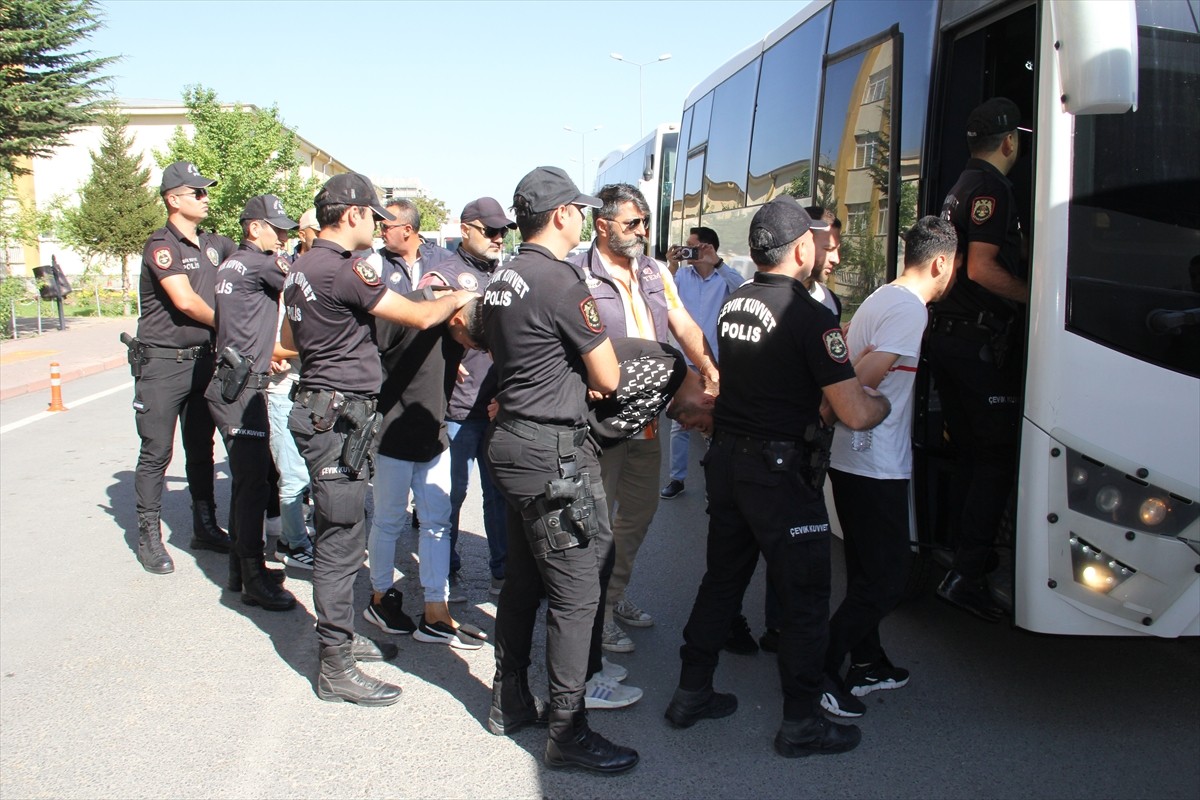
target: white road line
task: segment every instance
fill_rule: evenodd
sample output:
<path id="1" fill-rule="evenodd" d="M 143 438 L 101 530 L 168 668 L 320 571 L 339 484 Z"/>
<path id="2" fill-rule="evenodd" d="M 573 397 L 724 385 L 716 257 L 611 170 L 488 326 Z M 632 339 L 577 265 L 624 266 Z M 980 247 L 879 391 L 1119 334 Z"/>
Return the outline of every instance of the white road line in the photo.
<path id="1" fill-rule="evenodd" d="M 121 385 L 74 400 L 68 406 L 68 411 L 77 407 L 133 387 L 133 381 L 129 381 Z M 54 412 L 45 411 L 0 427 L 0 435 L 4 434 L 48 418 L 54 417 L 63 412 Z"/>

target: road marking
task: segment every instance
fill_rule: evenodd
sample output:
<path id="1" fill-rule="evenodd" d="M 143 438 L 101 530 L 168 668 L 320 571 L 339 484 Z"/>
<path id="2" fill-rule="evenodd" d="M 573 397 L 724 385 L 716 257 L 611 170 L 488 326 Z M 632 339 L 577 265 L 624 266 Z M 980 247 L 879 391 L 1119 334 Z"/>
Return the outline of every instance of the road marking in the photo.
<path id="1" fill-rule="evenodd" d="M 34 415 L 0 427 L 0 435 L 2 435 L 42 420 L 59 416 L 60 412 L 43 411 Z M 129 381 L 118 386 L 71 401 L 71 409 L 128 389 L 134 386 L 134 381 Z"/>
<path id="2" fill-rule="evenodd" d="M 4 366 L 38 358 L 55 355 L 62 351 L 56 350 L 27 350 L 25 351 L 16 351 L 0 355 L 0 366 Z"/>

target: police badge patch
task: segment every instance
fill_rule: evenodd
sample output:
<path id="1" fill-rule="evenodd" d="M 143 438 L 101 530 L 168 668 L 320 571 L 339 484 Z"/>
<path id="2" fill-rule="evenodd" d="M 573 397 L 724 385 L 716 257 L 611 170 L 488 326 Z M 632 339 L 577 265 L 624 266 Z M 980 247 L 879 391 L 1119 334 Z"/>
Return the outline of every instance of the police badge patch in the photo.
<path id="1" fill-rule="evenodd" d="M 353 266 L 354 271 L 364 283 L 370 286 L 376 286 L 380 284 L 380 279 L 378 274 L 372 265 L 365 259 L 358 259 Z"/>
<path id="2" fill-rule="evenodd" d="M 972 207 L 971 216 L 972 221 L 976 224 L 981 224 L 989 219 L 993 215 L 995 206 L 995 199 L 991 197 L 979 197 L 975 199 Z"/>
<path id="3" fill-rule="evenodd" d="M 580 305 L 581 312 L 586 326 L 589 330 L 595 333 L 599 333 L 604 330 L 604 326 L 600 318 L 594 298 L 590 296 L 582 301 Z"/>
<path id="4" fill-rule="evenodd" d="M 459 277 L 458 281 L 462 289 L 473 292 L 478 289 L 478 280 L 474 274 L 464 272 Z"/>
<path id="5" fill-rule="evenodd" d="M 283 274 L 287 275 L 289 272 L 289 265 L 286 259 L 282 257 L 277 257 L 276 261 L 276 265 L 280 270 Z"/>
<path id="6" fill-rule="evenodd" d="M 848 349 L 840 329 L 833 329 L 823 333 L 823 341 L 828 354 L 835 362 L 844 363 L 848 360 Z"/>
<path id="7" fill-rule="evenodd" d="M 158 248 L 153 253 L 153 259 L 155 264 L 162 269 L 167 269 L 173 264 L 173 258 L 169 248 Z"/>
<path id="8" fill-rule="evenodd" d="M 216 248 L 209 246 L 206 250 L 206 255 L 212 265 L 217 266 L 219 263 L 219 254 Z"/>

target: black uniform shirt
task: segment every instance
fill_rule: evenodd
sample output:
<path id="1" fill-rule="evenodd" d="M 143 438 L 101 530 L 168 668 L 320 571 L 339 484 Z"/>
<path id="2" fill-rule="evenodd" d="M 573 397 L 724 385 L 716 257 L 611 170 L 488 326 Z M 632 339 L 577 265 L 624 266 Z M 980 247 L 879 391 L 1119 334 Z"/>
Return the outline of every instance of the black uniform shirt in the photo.
<path id="1" fill-rule="evenodd" d="M 454 374 L 446 416 L 448 420 L 488 419 L 487 406 L 496 393 L 496 377 L 491 355 L 482 350 L 467 350 L 460 359 L 465 375 L 459 374 L 456 363 L 446 362 Z M 482 292 L 490 280 L 494 265 L 490 262 L 472 257 L 460 246 L 451 258 L 436 265 L 422 276 L 421 285 L 430 283 L 475 292 Z"/>
<path id="2" fill-rule="evenodd" d="M 301 360 L 301 384 L 307 389 L 329 389 L 356 394 L 375 395 L 381 386 L 381 370 L 372 317 L 369 313 L 388 291 L 377 272 L 367 261 L 329 240 L 317 238 L 311 250 L 296 260 L 284 284 L 284 298 L 287 314 Z"/>
<path id="3" fill-rule="evenodd" d="M 580 268 L 555 258 L 545 247 L 523 242 L 517 257 L 495 272 L 484 294 L 483 321 L 497 372 L 500 412 L 543 424 L 578 426 L 587 423 L 586 370 L 582 357 L 608 338 Z"/>
<path id="4" fill-rule="evenodd" d="M 818 419 L 822 387 L 855 377 L 841 330 L 833 314 L 810 295 L 802 283 L 785 275 L 757 272 L 753 280 L 733 292 L 723 304 L 717 319 L 718 360 L 721 368 L 721 389 L 714 408 L 714 425 L 718 431 L 768 440 L 802 441 L 807 426 Z"/>
<path id="5" fill-rule="evenodd" d="M 217 266 L 237 248 L 234 242 L 226 237 L 211 233 L 199 233 L 198 242 L 187 238 L 169 221 L 166 226 L 154 231 L 148 239 L 144 248 L 139 287 L 141 302 L 141 315 L 138 323 L 137 338 L 144 344 L 151 347 L 186 348 L 207 344 L 212 341 L 212 329 L 195 320 L 175 307 L 161 284 L 163 278 L 181 274 L 186 275 L 193 290 L 212 307 L 214 300 L 214 285 Z"/>
<path id="6" fill-rule="evenodd" d="M 1000 247 L 997 259 L 1003 268 L 1016 277 L 1024 279 L 1026 271 L 1022 255 L 1022 236 L 1011 181 L 986 160 L 971 158 L 944 201 L 941 217 L 954 225 L 959 238 L 959 253 L 963 258 L 963 268 L 957 271 L 954 283 L 947 297 L 935 305 L 935 310 L 940 313 L 976 318 L 981 310 L 1006 317 L 1012 315 L 1016 306 L 992 293 L 969 278 L 965 259 L 971 242 L 982 242 Z"/>
<path id="7" fill-rule="evenodd" d="M 287 258 L 274 253 L 266 253 L 253 243 L 243 242 L 232 256 L 224 261 L 218 269 L 216 287 L 216 349 L 219 354 L 226 346 L 230 346 L 244 358 L 252 359 L 252 372 L 265 373 L 269 371 L 277 333 L 278 301 L 289 267 Z"/>

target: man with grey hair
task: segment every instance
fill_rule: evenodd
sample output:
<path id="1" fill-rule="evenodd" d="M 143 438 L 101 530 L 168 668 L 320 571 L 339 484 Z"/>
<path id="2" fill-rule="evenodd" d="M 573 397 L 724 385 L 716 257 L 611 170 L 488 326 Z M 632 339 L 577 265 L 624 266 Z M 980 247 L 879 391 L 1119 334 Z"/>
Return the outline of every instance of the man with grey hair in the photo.
<path id="1" fill-rule="evenodd" d="M 421 217 L 418 207 L 409 199 L 394 198 L 387 202 L 385 209 L 395 217 L 394 221 L 382 223 L 380 227 L 384 244 L 378 251 L 384 285 L 396 292 L 403 294 L 413 291 L 419 282 L 422 273 L 433 265 L 449 258 L 452 254 L 443 248 L 424 240 L 420 235 Z"/>

